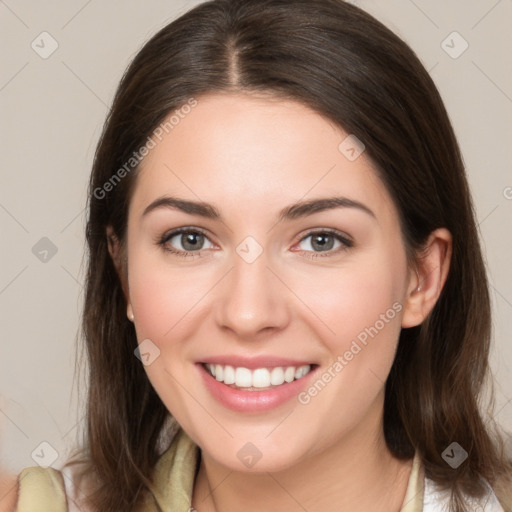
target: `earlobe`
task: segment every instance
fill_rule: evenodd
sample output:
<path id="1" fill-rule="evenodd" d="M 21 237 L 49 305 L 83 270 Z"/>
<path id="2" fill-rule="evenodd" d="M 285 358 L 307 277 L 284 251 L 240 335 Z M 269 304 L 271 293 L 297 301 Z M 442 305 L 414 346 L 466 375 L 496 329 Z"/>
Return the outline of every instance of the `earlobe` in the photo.
<path id="1" fill-rule="evenodd" d="M 402 327 L 406 328 L 420 325 L 432 310 L 440 296 L 449 272 L 452 250 L 452 235 L 446 228 L 439 228 L 431 233 L 423 251 L 418 257 L 416 269 L 412 272 L 404 304 L 404 312 L 402 318 Z"/>

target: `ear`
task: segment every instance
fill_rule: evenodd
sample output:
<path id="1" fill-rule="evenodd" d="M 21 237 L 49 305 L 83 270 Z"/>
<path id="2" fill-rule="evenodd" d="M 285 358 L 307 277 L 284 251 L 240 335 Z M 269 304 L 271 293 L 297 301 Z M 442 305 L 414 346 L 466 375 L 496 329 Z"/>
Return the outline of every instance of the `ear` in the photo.
<path id="1" fill-rule="evenodd" d="M 452 252 L 452 235 L 446 228 L 439 228 L 431 233 L 421 253 L 418 257 L 416 268 L 411 270 L 406 298 L 404 304 L 404 310 L 402 318 L 402 327 L 406 328 L 416 326 L 422 323 L 434 307 L 442 291 L 448 275 Z"/>
<path id="2" fill-rule="evenodd" d="M 130 320 L 133 320 L 133 313 L 130 299 L 126 273 L 127 271 L 126 259 L 120 243 L 111 225 L 108 225 L 106 229 L 107 242 L 109 253 L 112 259 L 121 283 L 127 304 L 127 315 Z"/>

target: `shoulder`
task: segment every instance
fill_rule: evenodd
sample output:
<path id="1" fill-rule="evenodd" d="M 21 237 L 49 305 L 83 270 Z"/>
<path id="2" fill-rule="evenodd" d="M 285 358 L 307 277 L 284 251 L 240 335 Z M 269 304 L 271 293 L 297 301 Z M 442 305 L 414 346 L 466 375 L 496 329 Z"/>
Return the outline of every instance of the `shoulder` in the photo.
<path id="1" fill-rule="evenodd" d="M 195 475 L 200 461 L 200 449 L 184 430 L 180 428 L 168 448 L 161 456 L 156 464 L 152 492 L 157 505 L 163 510 L 190 510 L 192 497 Z"/>
<path id="2" fill-rule="evenodd" d="M 426 477 L 425 478 L 423 512 L 444 512 L 449 510 L 450 493 L 446 490 L 440 490 L 433 481 Z M 469 510 L 491 512 L 510 512 L 503 508 L 497 496 L 490 485 L 486 484 L 487 488 L 486 495 L 478 499 L 470 497 L 466 497 L 466 502 L 469 507 Z"/>
<path id="3" fill-rule="evenodd" d="M 54 512 L 68 512 L 65 486 L 62 472 L 51 467 L 30 467 L 23 470 L 18 477 L 18 498 L 16 512 L 32 512 L 44 510 L 51 510 Z"/>

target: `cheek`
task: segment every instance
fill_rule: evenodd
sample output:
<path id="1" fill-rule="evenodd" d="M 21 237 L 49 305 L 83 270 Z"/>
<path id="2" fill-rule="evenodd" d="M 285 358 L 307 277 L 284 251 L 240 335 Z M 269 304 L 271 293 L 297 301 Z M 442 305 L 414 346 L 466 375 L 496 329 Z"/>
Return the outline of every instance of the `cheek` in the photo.
<path id="1" fill-rule="evenodd" d="M 195 314 L 201 308 L 201 300 L 208 289 L 208 276 L 203 272 L 195 270 L 188 271 L 166 264 L 164 256 L 145 253 L 134 248 L 129 261 L 129 281 L 130 299 L 135 313 L 137 334 L 139 340 L 148 338 L 158 345 L 164 345 L 164 341 L 176 336 L 176 332 L 180 332 L 180 338 L 187 337 L 183 330 L 188 324 L 187 320 L 193 310 Z"/>
<path id="2" fill-rule="evenodd" d="M 363 418 L 382 391 L 394 359 L 401 326 L 402 305 L 400 292 L 401 288 L 397 281 L 402 275 L 397 271 L 390 271 L 393 266 L 381 265 L 363 265 L 360 270 L 353 268 L 348 272 L 342 271 L 326 273 L 325 279 L 318 276 L 302 289 L 307 303 L 319 319 L 315 322 L 318 327 L 318 333 L 323 332 L 322 341 L 327 351 L 329 359 L 323 361 L 323 368 L 317 379 L 298 399 L 303 404 L 308 424 L 316 424 L 326 417 L 340 429 L 348 431 Z M 334 428 L 331 434 L 335 436 Z"/>
<path id="3" fill-rule="evenodd" d="M 317 318 L 317 323 L 325 334 L 324 341 L 330 345 L 330 352 L 338 354 L 348 350 L 352 340 L 358 339 L 363 343 L 368 338 L 372 339 L 379 333 L 379 339 L 389 339 L 389 344 L 393 345 L 400 330 L 403 269 L 399 266 L 394 266 L 390 261 L 388 266 L 381 258 L 380 264 L 365 264 L 342 269 L 329 269 L 324 274 L 317 272 L 309 278 L 302 279 L 302 283 L 297 283 L 296 290 L 300 290 L 299 295 L 305 298 L 305 302 Z"/>
<path id="4" fill-rule="evenodd" d="M 405 256 L 402 260 L 390 250 L 388 258 L 381 250 L 378 258 L 369 258 L 342 269 L 330 269 L 322 275 L 317 272 L 314 279 L 303 280 L 302 296 L 307 297 L 307 304 L 320 320 L 316 320 L 318 336 L 322 333 L 322 341 L 327 351 L 329 360 L 324 360 L 324 368 L 317 380 L 300 398 L 300 403 L 305 405 L 312 417 L 321 418 L 328 414 L 336 425 L 348 429 L 352 423 L 360 420 L 381 393 L 393 362 L 401 328 L 403 279 L 405 274 Z M 349 419 L 346 412 L 351 411 Z"/>
<path id="5" fill-rule="evenodd" d="M 188 360 L 189 340 L 193 338 L 198 323 L 196 320 L 201 311 L 201 301 L 209 287 L 194 273 L 194 279 L 190 279 L 191 273 L 168 265 L 160 258 L 135 250 L 130 254 L 129 267 L 129 279 L 130 299 L 134 310 L 137 338 L 140 343 L 148 338 L 159 350 L 158 355 L 151 364 L 143 366 L 153 387 L 169 411 L 186 424 L 194 422 L 189 419 L 190 399 L 183 391 L 183 383 L 192 381 L 197 377 L 192 372 L 194 366 L 182 363 Z"/>

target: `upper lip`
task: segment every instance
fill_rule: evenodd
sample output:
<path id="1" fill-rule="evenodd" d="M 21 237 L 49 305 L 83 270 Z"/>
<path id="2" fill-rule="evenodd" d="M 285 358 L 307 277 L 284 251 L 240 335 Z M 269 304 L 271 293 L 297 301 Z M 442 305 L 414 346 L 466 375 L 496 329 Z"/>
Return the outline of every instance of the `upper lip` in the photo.
<path id="1" fill-rule="evenodd" d="M 229 365 L 235 367 L 243 367 L 249 369 L 281 367 L 298 367 L 306 365 L 313 365 L 312 361 L 308 361 L 265 355 L 253 357 L 248 357 L 232 355 L 226 355 L 224 356 L 214 356 L 198 361 L 201 363 L 210 364 Z"/>

